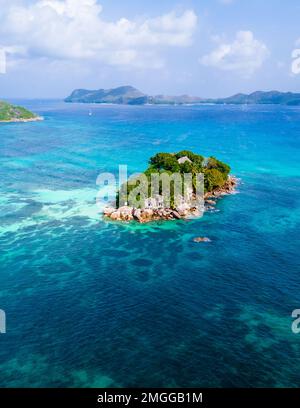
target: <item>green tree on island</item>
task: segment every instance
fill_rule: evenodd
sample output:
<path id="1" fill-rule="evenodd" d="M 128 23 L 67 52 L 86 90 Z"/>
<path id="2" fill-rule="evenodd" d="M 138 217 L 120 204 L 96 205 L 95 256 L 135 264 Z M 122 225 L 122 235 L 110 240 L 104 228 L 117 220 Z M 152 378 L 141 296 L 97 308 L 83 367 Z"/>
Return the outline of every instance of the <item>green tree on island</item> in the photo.
<path id="1" fill-rule="evenodd" d="M 177 153 L 168 153 L 160 152 L 149 159 L 149 166 L 142 174 L 146 176 L 148 181 L 148 194 L 151 195 L 151 175 L 155 173 L 161 175 L 164 173 L 171 175 L 177 173 L 183 178 L 184 174 L 188 173 L 192 174 L 193 187 L 194 193 L 196 189 L 196 174 L 202 173 L 204 176 L 204 193 L 211 192 L 215 189 L 222 187 L 228 179 L 228 176 L 230 172 L 230 166 L 214 157 L 210 157 L 206 159 L 201 155 L 192 152 L 188 150 L 183 150 Z M 131 191 L 137 187 L 141 182 L 138 178 L 135 180 L 131 180 L 126 183 L 119 193 L 117 203 L 121 195 L 123 201 L 128 201 L 128 197 Z M 171 186 L 171 208 L 174 208 L 174 182 Z M 126 191 L 125 187 L 127 187 L 127 193 L 123 193 Z M 160 184 L 160 194 L 162 188 Z"/>
<path id="2" fill-rule="evenodd" d="M 38 116 L 23 107 L 10 104 L 6 102 L 2 101 L 0 101 L 0 122 L 6 122 L 33 120 L 38 118 Z"/>

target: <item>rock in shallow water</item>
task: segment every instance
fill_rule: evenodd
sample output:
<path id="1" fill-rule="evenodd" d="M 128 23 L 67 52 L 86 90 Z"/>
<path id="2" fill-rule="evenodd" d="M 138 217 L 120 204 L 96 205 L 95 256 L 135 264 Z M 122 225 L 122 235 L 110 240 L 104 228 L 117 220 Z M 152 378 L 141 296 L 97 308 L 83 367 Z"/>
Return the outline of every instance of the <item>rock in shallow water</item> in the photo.
<path id="1" fill-rule="evenodd" d="M 211 242 L 211 240 L 207 237 L 197 237 L 193 239 L 193 242 L 199 243 L 200 242 Z"/>
<path id="2" fill-rule="evenodd" d="M 107 215 L 107 217 L 111 216 L 112 213 L 116 211 L 116 209 L 112 207 L 106 207 L 103 212 L 106 217 Z"/>
<path id="3" fill-rule="evenodd" d="M 212 205 L 216 205 L 216 201 L 212 200 L 206 200 L 205 203 L 206 203 L 212 206 Z"/>

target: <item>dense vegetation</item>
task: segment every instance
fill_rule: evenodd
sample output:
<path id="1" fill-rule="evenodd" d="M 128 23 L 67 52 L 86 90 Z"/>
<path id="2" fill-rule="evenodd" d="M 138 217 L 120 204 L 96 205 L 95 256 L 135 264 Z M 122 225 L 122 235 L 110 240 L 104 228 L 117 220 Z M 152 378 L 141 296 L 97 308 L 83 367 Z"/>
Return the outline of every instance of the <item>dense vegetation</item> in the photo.
<path id="1" fill-rule="evenodd" d="M 102 103 L 125 104 L 129 104 L 138 105 L 147 103 L 148 99 L 147 95 L 141 92 L 137 89 L 131 86 L 121 86 L 121 87 L 110 89 L 89 90 L 83 89 L 78 89 L 74 90 L 70 96 L 65 99 L 65 102 L 94 103 Z"/>
<path id="2" fill-rule="evenodd" d="M 36 117 L 36 115 L 24 108 L 19 106 L 12 105 L 6 102 L 2 101 L 0 101 L 0 121 L 21 120 L 31 119 Z"/>
<path id="3" fill-rule="evenodd" d="M 162 174 L 163 173 L 167 173 L 170 175 L 174 173 L 179 173 L 182 175 L 185 173 L 191 173 L 193 177 L 193 183 L 194 183 L 196 173 L 204 173 L 204 192 L 210 192 L 224 185 L 228 178 L 230 167 L 226 164 L 214 157 L 210 157 L 206 159 L 202 156 L 187 150 L 184 150 L 177 153 L 158 153 L 149 159 L 149 166 L 144 173 L 147 177 L 149 185 L 149 191 L 151 188 L 151 174 L 156 173 Z M 135 183 L 127 184 L 127 192 L 128 194 L 138 185 L 139 181 Z M 181 164 L 178 160 L 182 158 L 189 158 L 182 163 Z M 195 190 L 195 185 L 192 186 Z"/>

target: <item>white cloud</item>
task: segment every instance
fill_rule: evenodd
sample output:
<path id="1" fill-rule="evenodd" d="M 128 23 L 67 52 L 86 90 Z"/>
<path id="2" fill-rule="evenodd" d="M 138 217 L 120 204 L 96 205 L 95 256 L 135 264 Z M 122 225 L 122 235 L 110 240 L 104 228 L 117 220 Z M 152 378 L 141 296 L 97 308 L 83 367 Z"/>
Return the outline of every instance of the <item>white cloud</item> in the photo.
<path id="1" fill-rule="evenodd" d="M 109 65 L 132 66 L 148 66 L 157 67 L 164 64 L 159 52 L 162 47 L 185 47 L 191 44 L 193 34 L 197 24 L 197 17 L 193 10 L 186 10 L 180 16 L 173 12 L 160 16 L 139 21 L 122 18 L 116 21 L 108 21 L 102 17 L 102 6 L 98 4 L 96 0 L 40 0 L 30 5 L 23 3 L 14 6 L 8 5 L 2 7 L 0 19 L 0 43 L 4 41 L 3 46 L 20 47 L 32 58 L 47 57 L 51 59 L 80 59 L 84 58 L 104 61 Z"/>
<path id="2" fill-rule="evenodd" d="M 204 65 L 221 69 L 221 70 L 234 71 L 238 72 L 246 76 L 253 74 L 256 70 L 260 68 L 269 54 L 269 50 L 265 44 L 256 39 L 251 31 L 237 31 L 235 40 L 231 43 L 221 43 L 210 53 L 200 58 L 199 62 Z"/>

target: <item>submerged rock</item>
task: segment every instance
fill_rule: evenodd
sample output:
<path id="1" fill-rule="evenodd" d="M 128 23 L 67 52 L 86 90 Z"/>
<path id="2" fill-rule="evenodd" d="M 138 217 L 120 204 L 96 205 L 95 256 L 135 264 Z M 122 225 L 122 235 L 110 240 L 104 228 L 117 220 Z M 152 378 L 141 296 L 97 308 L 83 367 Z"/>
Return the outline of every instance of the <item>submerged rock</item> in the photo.
<path id="1" fill-rule="evenodd" d="M 193 242 L 199 243 L 200 242 L 211 242 L 211 240 L 207 237 L 197 237 L 193 239 Z"/>

